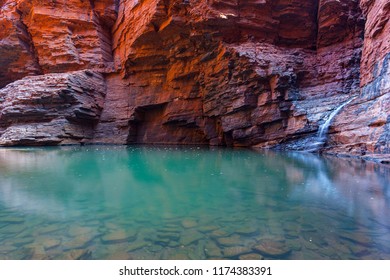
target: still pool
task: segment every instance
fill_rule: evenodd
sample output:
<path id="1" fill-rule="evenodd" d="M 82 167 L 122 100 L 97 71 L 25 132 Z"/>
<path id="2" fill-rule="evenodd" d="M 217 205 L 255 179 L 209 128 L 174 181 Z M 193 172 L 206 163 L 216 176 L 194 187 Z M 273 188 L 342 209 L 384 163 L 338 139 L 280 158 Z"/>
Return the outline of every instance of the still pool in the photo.
<path id="1" fill-rule="evenodd" d="M 194 147 L 132 147 L 88 146 L 84 147 L 0 149 L 0 259 L 224 259 L 390 259 L 390 167 L 373 163 L 300 153 L 257 152 L 248 150 L 214 149 Z"/>

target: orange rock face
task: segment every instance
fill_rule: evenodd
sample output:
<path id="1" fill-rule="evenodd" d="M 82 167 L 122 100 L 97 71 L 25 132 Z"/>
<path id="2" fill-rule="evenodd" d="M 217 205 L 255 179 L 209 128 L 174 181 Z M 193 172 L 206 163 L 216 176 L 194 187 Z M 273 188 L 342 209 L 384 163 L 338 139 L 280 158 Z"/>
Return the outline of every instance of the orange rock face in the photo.
<path id="1" fill-rule="evenodd" d="M 347 14 L 348 25 L 339 24 L 334 30 L 329 26 L 328 10 L 336 5 L 320 10 L 317 2 L 291 1 L 191 1 L 122 1 L 119 6 L 118 19 L 113 31 L 114 58 L 122 76 L 122 82 L 129 85 L 129 103 L 130 123 L 124 132 L 129 134 L 128 142 L 155 143 L 207 143 L 213 145 L 225 145 L 269 147 L 297 136 L 315 132 L 323 116 L 345 99 L 359 91 L 359 64 L 362 42 L 363 23 L 358 3 L 345 0 L 334 16 L 337 21 L 341 15 Z M 320 11 L 321 26 L 317 25 L 317 10 Z M 151 133 L 144 135 L 145 126 L 152 129 L 145 128 Z M 346 33 L 338 38 L 340 32 Z M 123 121 L 117 125 L 123 127 Z"/>
<path id="2" fill-rule="evenodd" d="M 34 48 L 34 47 L 31 41 L 31 37 L 26 26 L 21 20 L 21 16 L 17 8 L 17 1 L 1 1 L 0 4 L 0 87 L 2 87 L 9 83 L 19 79 L 27 75 L 33 75 L 42 74 Z"/>
<path id="3" fill-rule="evenodd" d="M 0 61 L 0 84 L 3 100 L 14 98 L 27 87 L 26 82 L 4 86 L 25 76 L 47 74 L 47 90 L 51 91 L 56 77 L 48 74 L 91 69 L 94 75 L 81 78 L 86 84 L 96 80 L 96 73 L 101 72 L 97 94 L 105 98 L 85 101 L 96 106 L 94 121 L 82 124 L 89 127 L 86 137 L 80 137 L 79 142 L 94 143 L 162 143 L 246 146 L 303 149 L 332 112 L 350 97 L 358 96 L 336 116 L 330 128 L 330 137 L 326 147 L 331 152 L 388 153 L 388 94 L 389 6 L 386 1 L 328 0 L 307 1 L 297 0 L 250 0 L 246 1 L 226 0 L 137 0 L 53 1 L 19 0 L 1 2 L 0 25 Z M 0 101 L 0 137 L 6 145 L 23 143 L 12 131 L 23 113 L 22 106 L 14 123 L 9 112 L 18 102 Z M 52 143 L 60 144 L 77 142 L 77 138 L 56 132 L 59 140 Z M 43 90 L 42 80 L 30 78 L 32 89 L 37 82 Z M 56 108 L 58 117 L 66 113 Z M 365 109 L 371 113 L 362 114 Z"/>
<path id="4" fill-rule="evenodd" d="M 103 1 L 95 1 L 99 3 L 97 10 L 93 1 L 45 1 L 33 0 L 31 1 L 20 1 L 18 8 L 19 13 L 30 34 L 37 55 L 39 59 L 39 63 L 44 73 L 62 72 L 90 68 L 102 68 L 106 67 L 108 63 L 112 62 L 111 41 L 111 37 L 109 30 L 116 17 L 114 9 L 113 1 L 106 1 L 106 7 L 101 7 Z"/>
<path id="5" fill-rule="evenodd" d="M 111 34 L 110 29 L 116 20 L 116 16 L 114 0 L 110 1 L 49 1 L 27 0 L 6 0 L 1 4 L 0 17 L 0 24 L 1 28 L 0 35 L 0 61 L 1 65 L 0 74 L 0 87 L 4 85 L 27 75 L 65 72 L 83 69 L 98 69 L 102 71 L 113 64 L 111 41 Z"/>

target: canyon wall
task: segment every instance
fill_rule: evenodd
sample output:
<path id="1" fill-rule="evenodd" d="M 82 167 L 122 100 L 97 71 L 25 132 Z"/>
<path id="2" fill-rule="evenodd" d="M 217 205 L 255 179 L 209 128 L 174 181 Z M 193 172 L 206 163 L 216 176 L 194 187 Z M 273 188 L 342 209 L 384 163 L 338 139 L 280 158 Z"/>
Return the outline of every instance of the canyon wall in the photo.
<path id="1" fill-rule="evenodd" d="M 382 1 L 362 0 L 361 5 L 366 21 L 363 51 L 360 70 L 361 79 L 360 84 L 361 89 L 358 98 L 347 109 L 342 111 L 334 124 L 334 130 L 329 143 L 329 150 L 338 153 L 360 154 L 369 157 L 374 156 L 378 158 L 382 158 L 383 162 L 390 162 L 388 156 L 390 152 L 390 68 L 390 1 Z"/>
<path id="2" fill-rule="evenodd" d="M 93 141 L 95 128 L 99 121 L 107 89 L 104 74 L 113 71 L 114 67 L 112 48 L 111 29 L 115 22 L 117 15 L 114 1 L 74 1 L 5 0 L 0 2 L 0 108 L 0 145 L 6 146 L 19 145 L 54 145 L 87 143 Z"/>
<path id="3" fill-rule="evenodd" d="M 200 0 L 120 0 L 73 1 L 3 0 L 0 4 L 0 89 L 0 145 L 95 143 L 129 144 L 134 143 L 195 144 L 242 146 L 304 150 L 315 140 L 320 127 L 336 108 L 348 100 L 355 98 L 334 118 L 324 150 L 333 153 L 372 154 L 389 154 L 389 67 L 389 2 L 377 0 L 319 0 L 315 1 L 289 0 Z M 64 90 L 71 92 L 72 100 L 65 99 L 59 102 Z M 75 110 L 86 112 L 87 116 L 74 114 Z M 41 94 L 48 97 L 37 100 Z M 41 128 L 33 135 L 38 124 Z M 22 126 L 26 133 L 19 132 Z"/>

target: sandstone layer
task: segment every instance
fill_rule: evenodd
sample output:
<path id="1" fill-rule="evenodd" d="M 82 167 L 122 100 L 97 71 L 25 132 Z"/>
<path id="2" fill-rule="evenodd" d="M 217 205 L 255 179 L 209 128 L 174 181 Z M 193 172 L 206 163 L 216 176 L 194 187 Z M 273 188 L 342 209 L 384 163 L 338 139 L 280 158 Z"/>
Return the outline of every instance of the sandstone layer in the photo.
<path id="1" fill-rule="evenodd" d="M 327 152 L 361 154 L 389 154 L 389 69 L 390 45 L 389 2 L 379 0 L 319 0 L 315 1 L 289 0 L 224 0 L 164 0 L 122 0 L 70 1 L 6 0 L 0 2 L 0 88 L 0 145 L 91 143 L 111 143 L 120 144 L 143 143 L 196 144 L 258 147 L 304 150 L 315 140 L 319 129 L 334 110 L 346 101 L 354 98 L 332 121 L 328 138 L 323 147 Z M 92 111 L 89 121 L 73 112 L 81 108 Z M 59 101 L 65 86 L 71 93 L 73 100 Z M 35 101 L 40 95 L 50 96 L 39 101 L 44 109 L 39 109 Z M 28 97 L 20 99 L 28 91 Z"/>

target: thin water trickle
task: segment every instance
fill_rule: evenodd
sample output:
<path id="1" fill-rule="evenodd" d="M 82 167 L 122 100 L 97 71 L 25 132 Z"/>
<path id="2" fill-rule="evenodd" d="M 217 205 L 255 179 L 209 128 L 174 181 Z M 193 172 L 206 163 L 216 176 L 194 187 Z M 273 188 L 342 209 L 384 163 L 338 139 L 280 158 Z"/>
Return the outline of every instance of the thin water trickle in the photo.
<path id="1" fill-rule="evenodd" d="M 263 259 L 390 259 L 390 200 L 388 187 L 390 183 L 388 167 L 370 163 L 298 153 L 285 154 L 270 152 L 262 153 L 246 150 L 158 147 L 69 147 L 65 148 L 0 149 L 0 259 Z"/>
<path id="2" fill-rule="evenodd" d="M 318 136 L 319 139 L 323 139 L 326 138 L 329 128 L 332 122 L 335 117 L 342 109 L 356 98 L 357 97 L 354 97 L 350 99 L 343 103 L 332 112 L 327 119 L 324 124 L 321 125 L 319 129 Z"/>
<path id="3" fill-rule="evenodd" d="M 333 119 L 337 116 L 342 109 L 356 98 L 357 97 L 352 97 L 352 98 L 346 101 L 339 106 L 331 112 L 331 113 L 326 120 L 319 128 L 317 135 L 312 140 L 308 146 L 305 150 L 307 152 L 315 152 L 321 149 L 325 144 L 327 139 L 327 135 L 331 124 L 332 124 Z"/>

